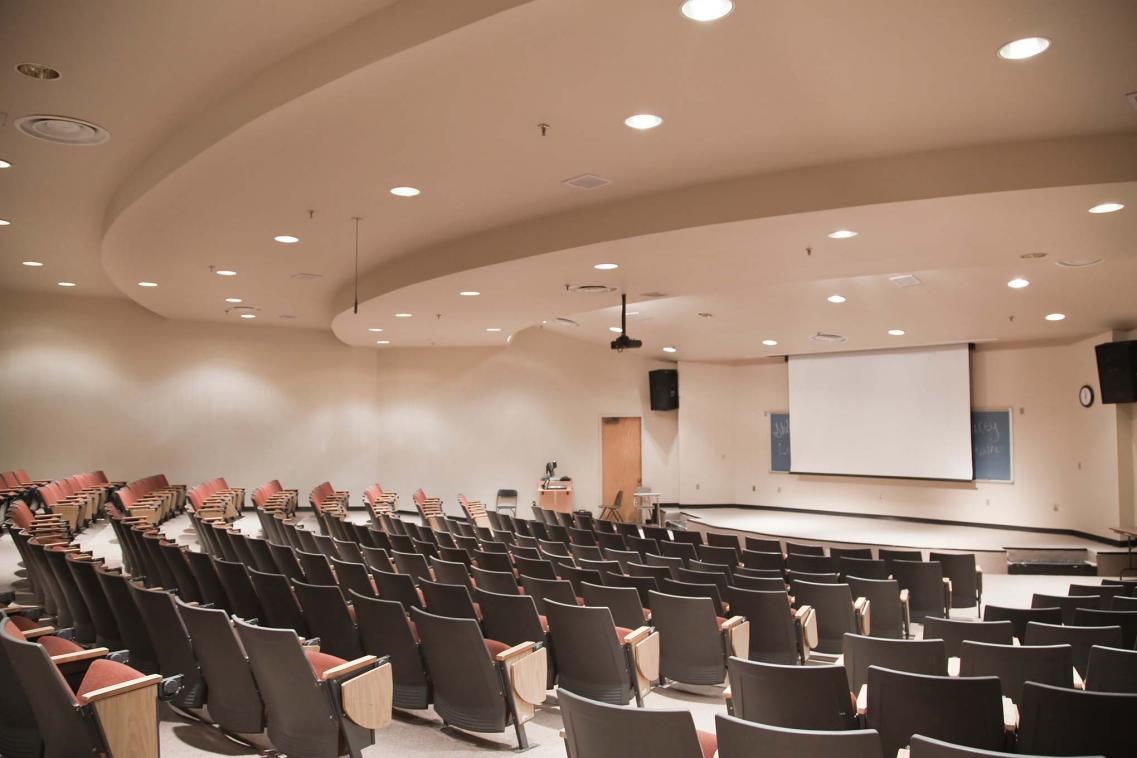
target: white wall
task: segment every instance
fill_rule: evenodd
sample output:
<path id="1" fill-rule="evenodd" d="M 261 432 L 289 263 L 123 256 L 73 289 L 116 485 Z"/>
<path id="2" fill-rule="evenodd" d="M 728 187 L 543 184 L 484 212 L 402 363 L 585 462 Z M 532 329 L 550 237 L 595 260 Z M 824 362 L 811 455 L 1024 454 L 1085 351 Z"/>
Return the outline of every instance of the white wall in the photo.
<path id="1" fill-rule="evenodd" d="M 1125 406 L 1096 405 L 1086 410 L 1078 404 L 1077 389 L 1087 383 L 1098 389 L 1093 345 L 1111 338 L 1108 333 L 1067 345 L 982 346 L 972 354 L 972 400 L 976 408 L 1014 407 L 1014 483 L 958 483 L 778 474 L 769 472 L 769 412 L 788 408 L 788 374 L 785 362 L 772 360 L 743 365 L 680 364 L 680 483 L 684 503 L 735 503 L 1073 529 L 1111 537 L 1107 529 L 1133 513 L 1133 463 L 1131 410 Z M 692 482 L 730 479 L 733 496 L 727 496 L 722 485 L 694 492 Z M 734 465 L 723 466 L 723 456 Z"/>
<path id="2" fill-rule="evenodd" d="M 643 480 L 675 501 L 678 494 L 677 417 L 649 410 L 647 371 L 667 365 L 536 330 L 520 333 L 509 348 L 376 350 L 346 347 L 327 332 L 243 324 L 212 324 L 164 320 L 125 300 L 6 293 L 0 300 L 0 468 L 25 468 L 38 479 L 100 468 L 113 478 L 130 479 L 161 471 L 189 485 L 218 474 L 250 489 L 274 477 L 305 492 L 324 479 L 352 492 L 356 504 L 363 488 L 375 480 L 408 498 L 420 485 L 456 511 L 456 493 L 491 501 L 499 486 L 519 489 L 523 503 L 532 500 L 546 459 L 559 460 L 559 473 L 574 476 L 578 505 L 596 507 L 601 501 L 600 416 L 643 416 Z"/>

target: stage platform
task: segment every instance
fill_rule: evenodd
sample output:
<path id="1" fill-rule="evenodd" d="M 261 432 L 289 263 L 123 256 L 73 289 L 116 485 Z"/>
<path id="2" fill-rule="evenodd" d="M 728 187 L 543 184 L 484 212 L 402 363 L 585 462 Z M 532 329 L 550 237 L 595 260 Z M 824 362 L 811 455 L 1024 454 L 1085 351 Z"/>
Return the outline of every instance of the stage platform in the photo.
<path id="1" fill-rule="evenodd" d="M 681 509 L 689 527 L 832 546 L 866 546 L 976 553 L 978 562 L 985 571 L 1007 573 L 1007 550 L 1048 551 L 1065 552 L 1084 550 L 1089 561 L 1099 563 L 1099 575 L 1115 576 L 1124 564 L 1123 555 L 1118 555 L 1118 548 L 1078 536 L 1014 529 L 1001 529 L 978 526 L 933 524 L 893 519 L 746 508 L 686 507 Z"/>

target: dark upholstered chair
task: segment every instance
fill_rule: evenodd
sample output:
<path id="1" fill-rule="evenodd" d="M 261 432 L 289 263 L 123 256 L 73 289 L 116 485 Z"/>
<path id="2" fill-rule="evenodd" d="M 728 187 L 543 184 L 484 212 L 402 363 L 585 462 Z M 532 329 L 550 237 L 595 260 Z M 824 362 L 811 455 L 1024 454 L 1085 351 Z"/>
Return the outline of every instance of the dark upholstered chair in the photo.
<path id="1" fill-rule="evenodd" d="M 1077 608 L 1074 613 L 1073 626 L 1119 626 L 1122 631 L 1122 642 L 1120 647 L 1132 650 L 1137 639 L 1137 610 L 1098 610 Z"/>
<path id="2" fill-rule="evenodd" d="M 1137 708 L 1137 694 L 1085 692 L 1074 689 L 1055 687 L 1031 682 L 1025 685 L 1022 701 L 1019 705 L 1020 721 L 1018 748 L 1020 752 L 1054 755 L 1099 754 L 1108 758 L 1131 758 L 1137 754 L 1137 731 L 1132 724 Z"/>
<path id="3" fill-rule="evenodd" d="M 909 758 L 1011 758 L 1015 756 L 1022 758 L 1040 758 L 1040 755 L 1025 756 L 1021 753 L 1013 753 L 990 751 L 956 745 L 940 740 L 936 740 L 918 735 L 914 735 L 910 742 Z M 1101 758 L 1100 756 L 1090 757 L 1083 758 Z"/>
<path id="4" fill-rule="evenodd" d="M 1056 607 L 1062 610 L 1062 624 L 1074 625 L 1074 614 L 1077 609 L 1090 609 L 1099 610 L 1103 607 L 1101 596 L 1061 596 L 1036 593 L 1032 596 L 1032 608 L 1045 608 Z"/>
<path id="5" fill-rule="evenodd" d="M 1106 692 L 1137 693 L 1137 650 L 1130 650 L 1101 646 L 1093 646 L 1090 651 L 1086 676 L 1086 687 L 1087 691 Z"/>
<path id="6" fill-rule="evenodd" d="M 938 639 L 902 640 L 845 634 L 843 646 L 843 658 L 848 677 L 848 689 L 855 694 L 859 693 L 862 686 L 867 685 L 869 665 L 910 673 L 943 676 L 948 675 L 947 658 L 944 642 Z"/>
<path id="7" fill-rule="evenodd" d="M 697 732 L 689 710 L 654 710 L 631 709 L 590 700 L 562 688 L 557 690 L 564 723 L 567 754 L 573 758 L 624 758 L 641 755 L 656 758 L 712 758 L 717 748 L 715 734 Z"/>
<path id="8" fill-rule="evenodd" d="M 808 658 L 812 645 L 816 643 L 816 620 L 814 610 L 808 606 L 799 606 L 796 610 L 790 608 L 788 595 L 784 589 L 773 591 L 756 591 L 732 586 L 729 596 L 732 612 L 750 621 L 749 660 L 788 665 L 805 662 Z"/>
<path id="9" fill-rule="evenodd" d="M 647 623 L 649 615 L 643 608 L 639 593 L 633 588 L 599 585 L 584 582 L 582 586 L 582 595 L 587 606 L 608 607 L 616 626 L 631 629 L 635 629 Z"/>
<path id="10" fill-rule="evenodd" d="M 923 639 L 942 639 L 946 646 L 948 657 L 959 657 L 961 643 L 966 640 L 1002 645 L 1011 645 L 1013 641 L 1013 627 L 1010 621 L 986 622 L 978 622 L 940 618 L 928 616 L 924 619 Z"/>
<path id="11" fill-rule="evenodd" d="M 785 567 L 785 559 L 783 555 L 780 551 L 767 552 L 747 549 L 742 552 L 741 561 L 744 567 L 762 570 L 772 570 L 783 571 Z"/>
<path id="12" fill-rule="evenodd" d="M 407 709 L 425 709 L 431 701 L 431 688 L 420 649 L 417 631 L 407 617 L 403 605 L 397 601 L 384 600 L 352 593 L 351 597 L 356 616 L 361 645 L 367 654 L 388 656 L 392 667 L 393 689 L 393 702 L 395 707 Z"/>
<path id="13" fill-rule="evenodd" d="M 813 665 L 807 666 L 768 664 L 731 657 L 728 662 L 731 714 L 747 720 L 791 729 L 833 730 L 852 729 L 857 725 L 855 705 L 850 695 L 846 675 L 842 665 Z"/>
<path id="14" fill-rule="evenodd" d="M 157 589 L 147 589 L 134 584 L 129 586 L 150 638 L 154 640 L 160 674 L 164 677 L 181 677 L 180 688 L 170 701 L 175 705 L 186 710 L 201 708 L 205 701 L 206 684 L 200 674 L 197 660 L 187 631 L 178 612 L 173 594 Z"/>
<path id="15" fill-rule="evenodd" d="M 764 758 L 768 756 L 790 756 L 800 758 L 882 758 L 880 735 L 874 730 L 817 731 L 791 729 L 752 723 L 719 713 L 716 717 L 716 728 L 719 758 Z"/>
<path id="16" fill-rule="evenodd" d="M 909 593 L 901 588 L 896 580 L 863 578 L 851 575 L 846 578 L 854 597 L 862 597 L 869 601 L 871 609 L 870 623 L 868 632 L 871 636 L 898 639 L 908 637 L 910 624 Z"/>
<path id="17" fill-rule="evenodd" d="M 334 586 L 313 585 L 293 580 L 293 589 L 307 625 L 312 634 L 320 639 L 321 651 L 346 660 L 353 660 L 362 656 L 363 652 L 355 622 L 338 587 Z"/>
<path id="18" fill-rule="evenodd" d="M 885 580 L 889 578 L 889 573 L 886 562 L 882 560 L 876 560 L 843 556 L 838 559 L 838 569 L 841 576 L 845 578 L 854 577 L 865 579 Z"/>
<path id="19" fill-rule="evenodd" d="M 1069 644 L 1072 649 L 1074 667 L 1084 679 L 1087 670 L 1090 648 L 1095 645 L 1110 647 L 1121 647 L 1122 631 L 1120 627 L 1086 627 L 1040 624 L 1032 622 L 1027 624 L 1025 637 L 1022 641 L 1024 645 L 1048 645 Z"/>
<path id="20" fill-rule="evenodd" d="M 843 647 L 843 636 L 847 633 L 862 633 L 867 631 L 865 620 L 866 602 L 859 597 L 855 602 L 848 584 L 823 584 L 801 581 L 797 581 L 794 586 L 793 593 L 797 607 L 808 605 L 816 612 L 818 629 L 816 651 L 833 655 L 841 654 Z"/>
<path id="21" fill-rule="evenodd" d="M 951 583 L 951 608 L 980 608 L 982 601 L 982 572 L 977 567 L 974 553 L 942 553 L 932 551 L 929 555 L 930 562 L 939 562 L 943 569 L 943 574 Z"/>
<path id="22" fill-rule="evenodd" d="M 1070 645 L 1032 646 L 1002 645 L 973 641 L 963 641 L 960 646 L 960 666 L 959 675 L 964 677 L 985 676 L 997 676 L 1000 680 L 1003 694 L 1016 703 L 1021 702 L 1023 684 L 1028 681 L 1067 687 L 1073 686 L 1073 655 Z"/>
<path id="23" fill-rule="evenodd" d="M 887 562 L 892 576 L 899 582 L 901 589 L 908 590 L 911 620 L 920 623 L 926 616 L 947 617 L 950 605 L 950 585 L 945 581 L 942 564 L 935 562 L 893 560 Z"/>
<path id="24" fill-rule="evenodd" d="M 660 633 L 660 671 L 663 677 L 690 684 L 718 684 L 724 680 L 726 673 L 725 658 L 730 655 L 748 658 L 749 622 L 738 616 L 723 620 L 711 599 L 703 597 L 688 597 L 652 592 L 649 597 L 654 626 Z"/>
<path id="25" fill-rule="evenodd" d="M 1047 624 L 1062 624 L 1062 610 L 1056 607 L 1046 608 L 1017 608 L 998 606 L 988 604 L 983 608 L 983 621 L 997 621 L 1006 620 L 1011 621 L 1014 637 L 1022 641 L 1025 635 L 1026 625 L 1030 622 L 1035 622 Z"/>

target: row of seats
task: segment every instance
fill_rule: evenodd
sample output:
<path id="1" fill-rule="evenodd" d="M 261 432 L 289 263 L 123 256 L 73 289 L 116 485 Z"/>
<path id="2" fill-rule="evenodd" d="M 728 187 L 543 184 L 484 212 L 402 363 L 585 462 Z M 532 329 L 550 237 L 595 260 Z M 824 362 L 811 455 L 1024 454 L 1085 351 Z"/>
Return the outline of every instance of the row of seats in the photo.
<path id="1" fill-rule="evenodd" d="M 231 488 L 222 476 L 198 484 L 187 491 L 187 500 L 200 519 L 207 520 L 233 521 L 237 519 L 243 509 L 245 492 L 244 488 Z"/>
<path id="2" fill-rule="evenodd" d="M 170 484 L 164 474 L 156 474 L 132 481 L 114 491 L 113 499 L 116 506 L 125 513 L 141 518 L 152 524 L 158 524 L 184 511 L 186 499 L 186 486 L 181 484 Z"/>

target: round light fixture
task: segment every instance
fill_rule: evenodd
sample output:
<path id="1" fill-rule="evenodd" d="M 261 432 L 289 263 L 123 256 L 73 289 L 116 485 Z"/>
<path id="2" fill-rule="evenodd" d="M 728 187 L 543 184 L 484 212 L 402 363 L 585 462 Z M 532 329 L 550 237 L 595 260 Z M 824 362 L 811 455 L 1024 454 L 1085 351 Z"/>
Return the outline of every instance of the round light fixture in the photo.
<path id="1" fill-rule="evenodd" d="M 232 277 L 237 275 L 237 272 L 233 270 L 220 269 L 215 271 L 216 274 L 220 276 Z"/>
<path id="2" fill-rule="evenodd" d="M 649 130 L 658 127 L 663 121 L 662 117 L 652 114 L 636 114 L 625 119 L 624 123 L 631 128 L 642 131 Z"/>
<path id="3" fill-rule="evenodd" d="M 998 53 L 999 57 L 1006 60 L 1025 60 L 1036 56 L 1046 51 L 1051 43 L 1049 39 L 1044 37 L 1028 37 L 1009 42 L 999 48 Z"/>
<path id="4" fill-rule="evenodd" d="M 372 328 L 368 328 L 368 331 L 374 333 L 379 333 L 384 331 L 384 328 L 373 327 Z"/>
<path id="5" fill-rule="evenodd" d="M 386 345 L 390 344 L 390 340 L 377 340 L 376 343 L 378 345 Z"/>
<path id="6" fill-rule="evenodd" d="M 890 329 L 887 333 L 891 336 L 904 336 L 906 332 L 901 329 Z"/>
<path id="7" fill-rule="evenodd" d="M 613 263 L 600 263 L 594 265 L 593 268 L 595 269 L 604 271 L 618 269 L 620 265 Z"/>
<path id="8" fill-rule="evenodd" d="M 96 145 L 107 141 L 110 137 L 109 132 L 101 126 L 84 120 L 66 116 L 43 114 L 37 114 L 19 118 L 14 122 L 17 129 L 28 136 L 52 143 L 71 145 Z"/>
<path id="9" fill-rule="evenodd" d="M 844 296 L 835 294 L 830 296 L 827 298 L 828 302 L 836 304 L 840 304 L 846 302 L 847 299 Z"/>
<path id="10" fill-rule="evenodd" d="M 4 219 L 0 219 L 0 226 L 6 226 L 10 225 L 10 221 Z"/>
<path id="11" fill-rule="evenodd" d="M 30 267 L 41 267 L 44 265 L 42 262 L 29 260 L 30 261 L 22 261 L 22 265 Z"/>
<path id="12" fill-rule="evenodd" d="M 282 244 L 294 244 L 300 241 L 298 237 L 291 235 L 278 235 L 274 237 L 275 241 Z"/>
<path id="13" fill-rule="evenodd" d="M 62 282 L 57 282 L 57 285 L 63 287 L 75 287 L 77 283 L 65 281 L 60 281 Z"/>
<path id="14" fill-rule="evenodd" d="M 1029 286 L 1030 282 L 1024 278 L 1019 277 L 1008 281 L 1007 286 L 1013 289 L 1020 289 L 1025 288 Z"/>
<path id="15" fill-rule="evenodd" d="M 12 163 L 6 160 L 0 159 L 0 169 L 7 169 L 12 167 Z"/>
<path id="16" fill-rule="evenodd" d="M 154 288 L 158 286 L 156 282 L 145 281 L 138 282 L 138 286 L 146 288 Z"/>
<path id="17" fill-rule="evenodd" d="M 51 67 L 41 64 L 27 62 L 16 65 L 15 68 L 21 74 L 30 78 L 45 81 L 49 81 L 58 79 L 62 76 L 59 71 Z"/>
<path id="18" fill-rule="evenodd" d="M 410 318 L 414 315 L 410 313 L 395 313 L 394 316 L 401 319 Z"/>
<path id="19" fill-rule="evenodd" d="M 858 236 L 858 232 L 846 229 L 839 229 L 828 234 L 827 236 L 832 239 L 849 239 Z"/>
<path id="20" fill-rule="evenodd" d="M 1045 316 L 1045 320 L 1055 322 L 1064 320 L 1066 317 L 1066 315 L 1062 313 L 1050 313 Z"/>
<path id="21" fill-rule="evenodd" d="M 1089 212 L 1095 214 L 1106 214 L 1116 212 L 1121 210 L 1125 207 L 1124 204 L 1116 202 L 1106 202 L 1094 206 L 1089 209 Z"/>
<path id="22" fill-rule="evenodd" d="M 480 295 L 480 291 L 468 290 L 470 291 L 463 291 L 459 292 L 459 295 L 465 297 L 476 297 Z"/>
<path id="23" fill-rule="evenodd" d="M 778 345 L 777 340 L 771 339 L 762 339 L 762 344 L 767 347 L 773 347 Z"/>
<path id="24" fill-rule="evenodd" d="M 612 326 L 608 328 L 609 331 L 615 333 L 620 333 L 624 330 L 620 327 L 616 326 Z"/>
<path id="25" fill-rule="evenodd" d="M 255 319 L 257 315 L 250 313 L 242 313 L 241 315 L 240 313 L 240 318 L 245 319 Z"/>
<path id="26" fill-rule="evenodd" d="M 502 330 L 501 328 L 497 327 L 490 327 L 485 329 L 486 332 L 496 333 L 497 332 L 501 332 Z"/>
<path id="27" fill-rule="evenodd" d="M 243 303 L 242 298 L 231 297 L 224 299 L 226 303 L 236 304 Z"/>
<path id="28" fill-rule="evenodd" d="M 673 353 L 677 352 L 677 348 L 676 348 L 672 346 L 664 346 L 662 349 L 663 352 L 668 353 Z"/>
<path id="29" fill-rule="evenodd" d="M 390 194 L 400 197 L 408 198 L 417 196 L 421 194 L 421 190 L 414 187 L 406 186 L 398 186 L 390 189 Z"/>
<path id="30" fill-rule="evenodd" d="M 681 10 L 682 14 L 689 19 L 700 22 L 710 22 L 723 18 L 733 10 L 734 5 L 732 0 L 686 0 L 682 3 Z"/>

